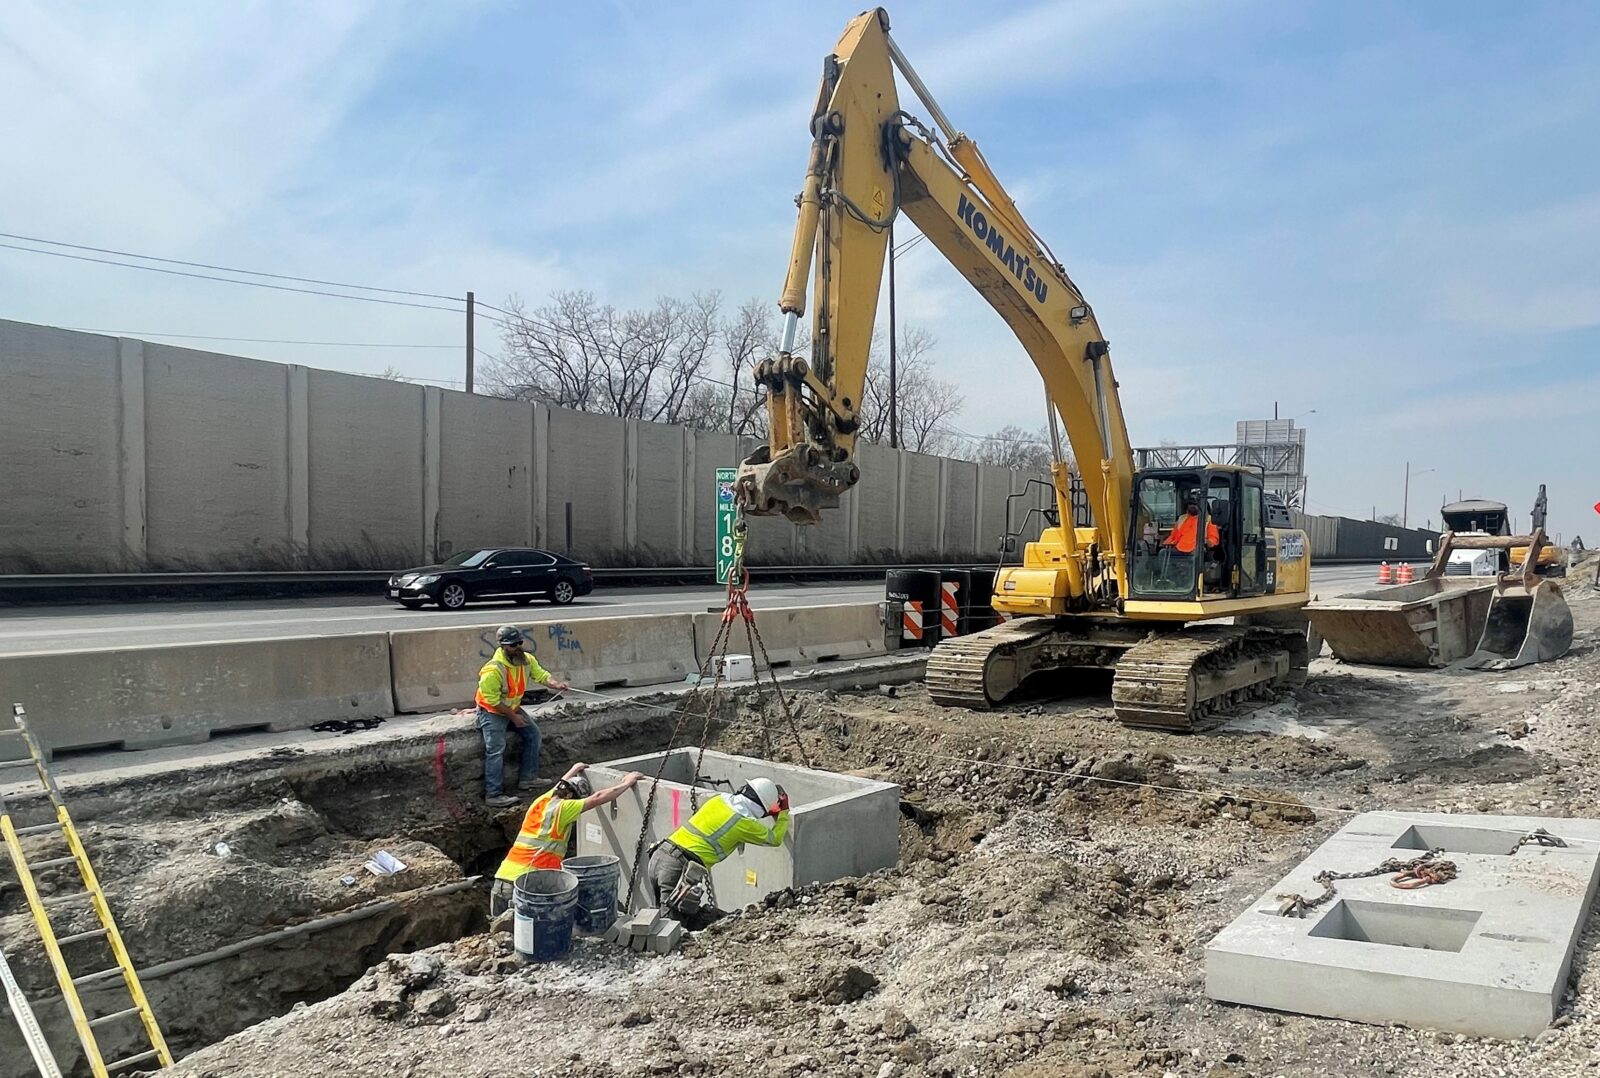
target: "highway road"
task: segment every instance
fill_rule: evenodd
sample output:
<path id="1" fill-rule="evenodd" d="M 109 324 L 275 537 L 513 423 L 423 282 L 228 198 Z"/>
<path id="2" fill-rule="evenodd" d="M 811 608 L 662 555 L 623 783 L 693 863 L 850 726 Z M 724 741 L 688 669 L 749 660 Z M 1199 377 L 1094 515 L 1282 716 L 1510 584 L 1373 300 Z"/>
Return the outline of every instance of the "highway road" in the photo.
<path id="1" fill-rule="evenodd" d="M 430 608 L 409 612 L 379 597 L 321 597 L 277 600 L 244 600 L 78 604 L 17 608 L 0 612 L 0 654 L 258 639 L 287 636 L 327 636 L 406 629 L 701 611 L 722 605 L 724 589 L 700 586 L 601 589 L 563 608 L 539 602 L 522 608 L 510 603 L 475 604 L 453 614 Z M 751 586 L 751 604 L 755 610 L 874 601 L 884 594 L 881 580 L 832 584 L 759 584 Z M 1313 567 L 1315 592 L 1326 597 L 1373 586 L 1374 566 Z"/>

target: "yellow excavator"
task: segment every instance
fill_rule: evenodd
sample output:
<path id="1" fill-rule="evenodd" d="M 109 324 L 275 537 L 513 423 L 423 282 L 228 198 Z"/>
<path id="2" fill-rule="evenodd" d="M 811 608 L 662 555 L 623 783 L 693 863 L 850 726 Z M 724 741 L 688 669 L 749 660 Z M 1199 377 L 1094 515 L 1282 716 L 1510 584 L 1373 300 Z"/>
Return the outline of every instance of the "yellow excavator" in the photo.
<path id="1" fill-rule="evenodd" d="M 993 607 L 1014 620 L 939 644 L 929 658 L 926 680 L 931 698 L 945 705 L 984 709 L 1000 704 L 1035 673 L 1114 667 L 1113 698 L 1117 718 L 1128 725 L 1190 731 L 1231 706 L 1303 683 L 1308 654 L 1300 610 L 1308 600 L 1309 544 L 1303 531 L 1267 527 L 1262 479 L 1249 470 L 1227 465 L 1135 471 L 1107 341 L 1089 304 L 1007 193 L 972 140 L 954 128 L 889 34 L 889 15 L 879 7 L 854 18 L 826 59 L 810 127 L 813 138 L 780 311 L 783 319 L 780 351 L 756 366 L 753 378 L 765 390 L 770 438 L 740 465 L 734 499 L 745 512 L 814 524 L 860 477 L 853 453 L 890 225 L 903 212 L 996 310 L 1015 334 L 1042 377 L 1053 447 L 1054 520 L 995 581 Z M 1094 527 L 1075 527 L 1062 430 L 1081 471 Z M 807 307 L 807 278 L 814 278 L 813 322 L 807 355 L 795 352 L 799 321 Z M 930 116 L 931 126 L 901 109 L 895 76 L 897 69 Z M 1194 625 L 1230 618 L 1232 625 Z"/>

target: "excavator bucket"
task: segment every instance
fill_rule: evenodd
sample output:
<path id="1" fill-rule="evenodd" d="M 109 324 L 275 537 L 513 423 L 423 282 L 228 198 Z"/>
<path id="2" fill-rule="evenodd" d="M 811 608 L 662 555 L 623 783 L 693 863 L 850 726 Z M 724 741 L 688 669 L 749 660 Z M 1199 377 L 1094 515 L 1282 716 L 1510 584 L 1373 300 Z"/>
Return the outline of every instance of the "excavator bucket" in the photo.
<path id="1" fill-rule="evenodd" d="M 1478 647 L 1478 655 L 1498 668 L 1505 669 L 1561 658 L 1570 649 L 1574 630 L 1572 613 L 1558 584 L 1550 580 L 1539 580 L 1530 587 L 1522 584 L 1509 584 L 1494 597 L 1489 609 L 1483 634 Z"/>

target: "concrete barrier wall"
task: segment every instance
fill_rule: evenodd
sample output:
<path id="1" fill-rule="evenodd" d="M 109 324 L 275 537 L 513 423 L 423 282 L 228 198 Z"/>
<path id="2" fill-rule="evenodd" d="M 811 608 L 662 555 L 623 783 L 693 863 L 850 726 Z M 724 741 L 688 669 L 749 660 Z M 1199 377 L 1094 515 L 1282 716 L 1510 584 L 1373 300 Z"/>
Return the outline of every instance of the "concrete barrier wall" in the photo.
<path id="1" fill-rule="evenodd" d="M 693 614 L 667 614 L 625 618 L 588 618 L 569 621 L 553 620 L 521 624 L 541 665 L 560 678 L 585 689 L 608 686 L 664 684 L 682 681 L 699 666 L 695 658 Z M 397 631 L 389 634 L 395 709 L 403 713 L 436 711 L 472 703 L 479 669 L 494 654 L 496 625 L 481 626 Z"/>
<path id="2" fill-rule="evenodd" d="M 423 525 L 425 392 L 421 387 L 385 380 L 313 370 L 308 371 L 308 545 L 311 550 L 368 550 L 391 566 L 422 564 L 428 546 Z"/>
<path id="3" fill-rule="evenodd" d="M 0 322 L 0 458 L 5 467 L 4 521 L 0 528 L 0 560 L 8 553 L 19 571 L 54 572 L 61 559 L 82 562 L 120 556 L 125 544 L 124 519 L 135 529 L 138 548 L 143 545 L 143 430 L 123 431 L 118 420 L 125 410 L 142 416 L 143 376 L 124 388 L 116 339 L 18 323 Z M 138 484 L 125 492 L 122 475 L 123 441 L 136 444 Z M 135 503 L 124 508 L 124 493 Z"/>
<path id="4" fill-rule="evenodd" d="M 269 639 L 197 645 L 110 649 L 98 651 L 0 656 L 0 701 L 25 703 L 32 727 L 48 751 L 111 745 L 132 749 L 203 742 L 214 734 L 256 729 L 287 730 L 304 728 L 326 720 L 393 716 L 388 637 L 384 633 L 343 636 Z"/>
<path id="5" fill-rule="evenodd" d="M 769 660 L 775 666 L 808 664 L 839 659 L 861 658 L 885 652 L 884 630 L 878 619 L 876 602 L 762 610 L 756 615 L 758 629 Z M 711 653 L 721 625 L 721 614 L 708 612 L 693 615 L 694 652 L 697 664 L 703 664 Z M 741 654 L 752 652 L 751 641 L 743 624 L 737 622 L 731 627 L 726 648 L 728 653 Z"/>
<path id="6" fill-rule="evenodd" d="M 572 552 L 602 565 L 646 562 L 708 565 L 714 559 L 714 469 L 736 465 L 755 445 L 754 439 L 583 413 L 371 378 L 0 320 L 0 459 L 9 465 L 5 527 L 0 530 L 0 572 L 69 572 L 207 569 L 399 568 L 479 545 L 529 543 Z M 1005 524 L 1005 496 L 1022 488 L 1029 474 L 864 444 L 857 448 L 862 481 L 819 526 L 800 530 L 781 518 L 758 518 L 751 523 L 750 550 L 759 560 L 853 562 L 924 556 L 955 560 L 991 553 Z M 1310 517 L 1314 556 L 1382 556 L 1383 538 L 1405 530 Z M 1052 502 L 1046 489 L 1015 502 L 1014 527 L 1029 508 Z M 1423 538 L 1402 538 L 1398 553 L 1412 558 Z M 1035 537 L 1041 521 L 1034 516 L 1023 538 Z"/>
<path id="7" fill-rule="evenodd" d="M 251 554 L 278 555 L 304 537 L 307 510 L 303 499 L 291 499 L 289 427 L 292 418 L 302 432 L 306 421 L 306 369 L 156 344 L 144 344 L 143 353 L 147 536 L 148 555 L 157 562 L 177 565 L 202 564 L 217 552 L 232 552 L 234 559 L 249 560 Z M 304 460 L 293 462 L 299 479 L 305 470 Z"/>

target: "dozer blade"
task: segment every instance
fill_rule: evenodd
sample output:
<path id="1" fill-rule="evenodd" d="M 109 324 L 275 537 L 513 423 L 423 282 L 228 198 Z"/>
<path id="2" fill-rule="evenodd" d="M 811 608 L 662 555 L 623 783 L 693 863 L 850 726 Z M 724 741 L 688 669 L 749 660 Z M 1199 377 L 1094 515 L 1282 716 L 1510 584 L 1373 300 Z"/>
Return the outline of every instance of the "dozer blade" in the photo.
<path id="1" fill-rule="evenodd" d="M 1530 588 L 1519 584 L 1508 585 L 1492 599 L 1478 653 L 1486 659 L 1491 653 L 1501 661 L 1492 661 L 1494 668 L 1505 669 L 1556 659 L 1566 654 L 1572 642 L 1574 627 L 1572 614 L 1558 584 L 1550 580 L 1540 580 Z"/>

